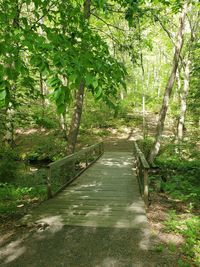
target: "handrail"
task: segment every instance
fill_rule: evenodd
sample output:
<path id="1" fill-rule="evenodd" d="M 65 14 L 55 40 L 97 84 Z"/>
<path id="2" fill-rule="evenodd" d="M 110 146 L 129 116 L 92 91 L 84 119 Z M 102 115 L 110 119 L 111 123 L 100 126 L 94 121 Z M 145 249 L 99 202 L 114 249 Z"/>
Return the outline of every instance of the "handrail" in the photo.
<path id="1" fill-rule="evenodd" d="M 103 142 L 100 142 L 100 143 L 92 145 L 89 147 L 83 149 L 78 152 L 75 153 L 67 156 L 54 162 L 50 163 L 48 166 L 48 172 L 46 181 L 47 187 L 47 195 L 48 199 L 51 198 L 66 187 L 67 186 L 73 181 L 84 171 L 92 164 L 104 153 L 104 149 Z"/>
<path id="2" fill-rule="evenodd" d="M 148 174 L 150 167 L 144 155 L 138 146 L 136 140 L 134 143 L 136 162 L 136 170 L 139 184 L 140 192 L 142 196 L 147 207 L 148 207 L 149 202 L 148 204 L 149 187 Z"/>

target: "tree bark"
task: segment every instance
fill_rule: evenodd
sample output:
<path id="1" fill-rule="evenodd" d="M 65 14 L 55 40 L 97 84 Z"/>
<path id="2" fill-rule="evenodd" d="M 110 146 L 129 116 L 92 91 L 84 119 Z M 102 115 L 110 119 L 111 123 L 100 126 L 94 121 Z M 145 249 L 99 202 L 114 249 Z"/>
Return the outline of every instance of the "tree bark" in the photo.
<path id="1" fill-rule="evenodd" d="M 45 115 L 45 96 L 44 83 L 42 73 L 40 73 L 40 90 L 41 98 L 42 112 L 42 119 L 44 119 Z"/>
<path id="2" fill-rule="evenodd" d="M 184 78 L 183 83 L 183 88 L 181 93 L 180 91 L 180 100 L 181 104 L 180 109 L 180 115 L 178 120 L 177 129 L 177 140 L 179 144 L 183 141 L 184 134 L 184 130 L 185 118 L 187 107 L 187 97 L 189 90 L 190 72 L 191 58 L 191 54 L 193 47 L 193 43 L 194 43 L 199 26 L 199 19 L 200 13 L 198 10 L 197 15 L 193 14 L 192 18 L 188 17 L 189 26 L 190 30 L 190 38 L 188 42 L 187 41 L 188 49 L 186 56 L 185 54 L 185 59 L 183 59 L 183 76 Z"/>
<path id="3" fill-rule="evenodd" d="M 6 133 L 4 139 L 5 145 L 13 147 L 15 144 L 15 127 L 14 123 L 15 109 L 14 102 L 15 104 L 15 98 L 17 87 L 17 82 L 18 76 L 17 76 L 11 88 L 10 92 L 11 98 L 8 104 L 6 111 L 6 124 L 5 122 L 6 128 Z M 15 13 L 15 17 L 13 19 L 12 24 L 13 28 L 14 28 L 18 29 L 19 27 L 20 11 L 19 4 L 18 0 L 16 0 L 14 4 Z M 14 61 L 7 67 L 15 69 L 15 61 Z M 19 56 L 19 48 L 17 49 L 16 58 L 20 57 Z M 16 41 L 16 45 L 18 46 L 18 44 Z"/>
<path id="4" fill-rule="evenodd" d="M 75 101 L 74 112 L 72 118 L 68 136 L 68 143 L 67 154 L 69 154 L 74 153 L 80 126 L 81 119 L 83 107 L 84 98 L 85 84 L 84 80 L 83 79 L 80 83 L 80 85 L 76 93 Z M 83 8 L 84 6 L 84 17 L 86 21 L 89 21 L 90 16 L 91 0 L 85 0 L 84 3 Z M 82 47 L 83 53 L 86 48 L 85 48 L 83 43 L 82 42 Z"/>
<path id="5" fill-rule="evenodd" d="M 15 139 L 14 122 L 14 116 L 15 112 L 13 106 L 14 105 L 10 102 L 7 109 L 6 110 L 6 121 L 5 125 L 6 129 L 6 133 L 4 139 L 5 145 L 8 146 L 13 147 L 15 143 Z"/>
<path id="6" fill-rule="evenodd" d="M 189 85 L 190 71 L 190 61 L 188 58 L 185 63 L 184 70 L 184 80 L 183 89 L 181 93 L 180 91 L 180 99 L 181 103 L 180 114 L 177 127 L 177 138 L 179 143 L 182 142 L 183 138 L 183 133 L 185 121 L 185 117 L 187 106 L 187 97 L 189 89 Z"/>
<path id="7" fill-rule="evenodd" d="M 185 21 L 187 9 L 188 4 L 186 3 L 183 8 L 182 13 L 180 17 L 180 25 L 177 36 L 177 40 L 175 46 L 175 50 L 173 60 L 173 64 L 172 68 L 171 73 L 166 86 L 161 109 L 159 114 L 159 118 L 156 130 L 155 140 L 153 145 L 150 151 L 148 159 L 149 163 L 152 164 L 160 149 L 160 146 L 162 135 L 164 129 L 164 125 L 167 112 L 169 106 L 169 102 L 174 83 L 175 82 L 176 74 L 180 58 L 180 54 L 182 49 L 184 38 L 184 31 Z"/>
<path id="8" fill-rule="evenodd" d="M 78 135 L 79 131 L 83 106 L 84 96 L 84 91 L 85 85 L 83 81 L 80 85 L 80 86 L 76 93 L 75 103 L 74 112 L 72 118 L 68 136 L 68 149 L 67 153 L 70 154 L 74 153 Z"/>
<path id="9" fill-rule="evenodd" d="M 64 139 L 67 140 L 68 140 L 67 130 L 68 132 L 68 130 L 66 118 L 66 111 L 64 112 L 62 114 L 61 113 L 59 117 L 60 117 L 59 119 L 60 123 L 61 131 L 62 129 Z"/>

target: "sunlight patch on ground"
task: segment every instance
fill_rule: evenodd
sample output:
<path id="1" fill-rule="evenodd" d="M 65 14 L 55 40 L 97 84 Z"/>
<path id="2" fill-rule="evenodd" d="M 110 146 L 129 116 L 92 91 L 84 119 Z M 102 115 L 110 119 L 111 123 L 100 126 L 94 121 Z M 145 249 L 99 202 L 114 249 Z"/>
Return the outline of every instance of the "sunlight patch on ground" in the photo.
<path id="1" fill-rule="evenodd" d="M 36 221 L 36 223 L 40 225 L 40 224 L 43 225 L 45 224 L 48 229 L 51 233 L 55 233 L 59 231 L 63 228 L 64 225 L 62 221 L 62 217 L 60 216 L 48 216 L 50 217 L 45 217 Z"/>
<path id="2" fill-rule="evenodd" d="M 126 157 L 123 162 L 113 161 L 113 159 L 111 158 L 107 158 L 103 160 L 99 163 L 102 163 L 103 165 L 113 167 L 113 166 L 122 167 L 129 166 L 133 164 L 131 163 L 129 158 L 127 159 Z"/>
<path id="3" fill-rule="evenodd" d="M 148 250 L 150 245 L 150 234 L 149 229 L 143 228 L 141 230 L 141 238 L 139 244 L 140 249 L 143 250 Z"/>
<path id="4" fill-rule="evenodd" d="M 23 240 L 21 238 L 20 240 L 14 241 L 9 244 L 1 251 L 0 252 L 0 256 L 1 262 L 8 263 L 12 262 L 13 261 L 19 257 L 23 254 L 24 254 L 26 250 L 25 246 L 22 246 L 22 244 Z"/>
<path id="5" fill-rule="evenodd" d="M 113 258 L 109 257 L 107 258 L 105 258 L 101 263 L 96 265 L 95 267 L 113 267 L 120 266 L 117 260 Z"/>
<path id="6" fill-rule="evenodd" d="M 139 213 L 142 213 L 144 210 L 144 202 L 143 204 L 141 200 L 141 203 L 134 203 L 130 205 L 126 208 L 127 211 L 131 211 Z"/>

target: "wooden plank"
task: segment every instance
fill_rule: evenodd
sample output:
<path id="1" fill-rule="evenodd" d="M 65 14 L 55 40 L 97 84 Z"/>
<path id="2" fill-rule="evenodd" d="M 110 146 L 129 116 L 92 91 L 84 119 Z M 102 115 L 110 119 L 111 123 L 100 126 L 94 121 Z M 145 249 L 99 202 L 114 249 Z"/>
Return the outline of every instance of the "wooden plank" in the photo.
<path id="1" fill-rule="evenodd" d="M 139 227 L 144 223 L 146 223 L 146 219 L 144 205 L 141 199 L 138 188 L 137 180 L 132 171 L 132 163 L 133 159 L 131 153 L 122 152 L 118 153 L 107 153 L 89 169 L 81 175 L 79 179 L 71 183 L 63 192 L 59 194 L 53 199 L 46 201 L 33 211 L 33 217 L 35 221 L 39 218 L 47 219 L 51 217 L 58 216 L 65 225 L 83 225 L 102 227 L 125 227 L 123 228 Z"/>
<path id="2" fill-rule="evenodd" d="M 62 216 L 62 222 L 66 225 L 76 225 L 87 226 L 102 227 L 106 227 L 125 228 L 131 228 L 140 229 L 146 227 L 148 223 L 145 215 L 141 215 L 141 217 L 137 216 L 135 216 L 131 218 L 111 217 L 98 217 L 94 218 L 94 216 L 85 218 L 86 217 L 81 216 L 72 218 L 70 218 L 67 216 Z M 41 217 L 38 221 L 45 221 L 45 217 Z"/>

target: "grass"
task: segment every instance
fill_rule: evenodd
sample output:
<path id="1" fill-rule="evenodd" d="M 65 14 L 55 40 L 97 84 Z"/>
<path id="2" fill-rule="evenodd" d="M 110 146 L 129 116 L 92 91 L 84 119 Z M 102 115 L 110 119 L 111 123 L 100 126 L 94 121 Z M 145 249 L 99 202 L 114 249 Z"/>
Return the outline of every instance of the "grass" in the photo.
<path id="1" fill-rule="evenodd" d="M 44 185 L 40 185 L 32 187 L 19 186 L 10 184 L 2 183 L 0 185 L 0 215 L 9 216 L 9 215 L 18 214 L 24 214 L 31 205 L 44 199 L 46 194 L 46 188 Z"/>
<path id="2" fill-rule="evenodd" d="M 16 151 L 8 149 L 2 149 L 0 152 L 0 208 L 0 216 L 2 217 L 20 214 L 24 214 L 31 205 L 42 200 L 46 197 L 46 187 L 44 181 L 45 176 L 46 178 L 46 173 L 45 169 L 38 170 L 26 164 L 26 162 L 22 161 Z"/>
<path id="3" fill-rule="evenodd" d="M 181 249 L 185 257 L 179 262 L 179 266 L 199 266 L 200 264 L 200 216 L 195 215 L 188 213 L 190 214 L 178 214 L 177 215 L 175 211 L 173 211 L 169 214 L 169 218 L 165 223 L 165 230 L 169 232 L 174 232 L 180 234 L 185 238 L 185 242 Z"/>
<path id="4" fill-rule="evenodd" d="M 159 155 L 156 160 L 156 164 L 159 168 L 159 171 L 150 176 L 150 191 L 162 192 L 167 198 L 172 200 L 173 204 L 173 210 L 169 210 L 169 214 L 168 219 L 164 222 L 165 231 L 182 235 L 185 241 L 181 248 L 181 258 L 178 263 L 178 266 L 183 267 L 200 266 L 200 218 L 199 214 L 200 200 L 200 182 L 199 178 L 200 168 L 200 162 L 199 155 L 197 152 L 197 147 L 193 145 L 185 143 L 181 150 L 181 154 L 177 153 L 178 147 L 173 144 L 164 145 Z M 169 243 L 169 249 L 174 251 L 174 246 Z M 149 141 L 146 148 L 148 151 L 148 146 L 151 141 Z"/>

